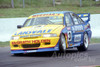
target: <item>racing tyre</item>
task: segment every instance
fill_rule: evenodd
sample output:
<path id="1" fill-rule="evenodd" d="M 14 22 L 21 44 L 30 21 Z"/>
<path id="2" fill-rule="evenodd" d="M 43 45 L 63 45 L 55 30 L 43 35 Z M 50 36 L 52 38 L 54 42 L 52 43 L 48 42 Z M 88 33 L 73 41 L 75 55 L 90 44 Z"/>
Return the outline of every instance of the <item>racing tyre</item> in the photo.
<path id="1" fill-rule="evenodd" d="M 89 43 L 88 35 L 85 33 L 84 35 L 83 44 L 81 46 L 77 47 L 78 51 L 86 51 L 88 49 Z"/>
<path id="2" fill-rule="evenodd" d="M 61 33 L 60 40 L 59 48 L 61 52 L 65 52 L 66 50 L 66 40 L 64 35 L 62 34 Z"/>

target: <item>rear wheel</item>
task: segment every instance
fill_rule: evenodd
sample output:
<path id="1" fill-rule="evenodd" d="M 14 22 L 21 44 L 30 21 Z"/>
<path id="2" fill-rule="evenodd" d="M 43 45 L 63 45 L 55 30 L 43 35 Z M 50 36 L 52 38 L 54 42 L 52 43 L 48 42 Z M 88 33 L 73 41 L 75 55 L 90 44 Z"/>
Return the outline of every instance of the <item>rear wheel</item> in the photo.
<path id="1" fill-rule="evenodd" d="M 86 51 L 88 49 L 89 43 L 88 35 L 85 33 L 84 35 L 83 44 L 81 46 L 77 47 L 78 51 Z"/>
<path id="2" fill-rule="evenodd" d="M 66 50 L 66 40 L 64 35 L 62 34 L 60 37 L 60 41 L 59 48 L 61 52 L 67 51 Z"/>

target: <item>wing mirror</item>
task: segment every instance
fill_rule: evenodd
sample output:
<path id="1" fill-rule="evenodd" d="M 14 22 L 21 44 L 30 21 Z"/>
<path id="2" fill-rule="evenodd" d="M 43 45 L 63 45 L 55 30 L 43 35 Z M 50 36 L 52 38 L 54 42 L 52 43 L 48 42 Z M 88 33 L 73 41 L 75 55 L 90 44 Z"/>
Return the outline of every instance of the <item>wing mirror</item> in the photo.
<path id="1" fill-rule="evenodd" d="M 20 25 L 17 25 L 17 28 L 22 28 L 24 26 Z"/>

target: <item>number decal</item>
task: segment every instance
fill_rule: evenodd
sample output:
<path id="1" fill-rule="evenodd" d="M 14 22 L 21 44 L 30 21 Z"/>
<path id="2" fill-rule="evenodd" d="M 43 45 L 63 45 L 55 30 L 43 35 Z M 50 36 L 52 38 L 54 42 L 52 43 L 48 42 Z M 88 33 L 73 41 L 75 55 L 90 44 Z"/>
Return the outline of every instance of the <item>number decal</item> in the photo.
<path id="1" fill-rule="evenodd" d="M 72 41 L 72 32 L 70 31 L 68 31 L 68 41 Z"/>

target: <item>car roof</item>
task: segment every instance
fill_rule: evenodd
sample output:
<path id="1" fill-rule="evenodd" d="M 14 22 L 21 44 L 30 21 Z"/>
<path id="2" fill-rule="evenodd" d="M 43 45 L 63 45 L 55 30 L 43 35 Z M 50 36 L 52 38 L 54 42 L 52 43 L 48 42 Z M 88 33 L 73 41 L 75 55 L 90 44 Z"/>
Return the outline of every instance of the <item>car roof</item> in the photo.
<path id="1" fill-rule="evenodd" d="M 73 12 L 71 11 L 53 11 L 49 12 L 44 12 L 40 13 L 32 14 L 33 15 L 45 14 L 57 13 L 58 14 L 63 14 L 67 12 Z"/>

